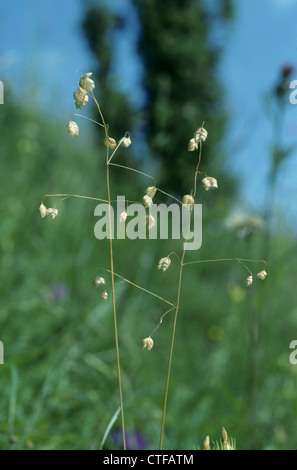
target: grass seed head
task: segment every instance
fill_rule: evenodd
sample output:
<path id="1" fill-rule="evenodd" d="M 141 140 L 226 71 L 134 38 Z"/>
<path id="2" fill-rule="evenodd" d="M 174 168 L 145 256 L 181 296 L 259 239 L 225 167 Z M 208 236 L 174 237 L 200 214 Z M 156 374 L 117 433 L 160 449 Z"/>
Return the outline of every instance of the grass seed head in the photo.
<path id="1" fill-rule="evenodd" d="M 184 195 L 182 199 L 182 204 L 188 207 L 188 209 L 191 209 L 194 205 L 194 198 L 190 195 Z"/>
<path id="2" fill-rule="evenodd" d="M 257 277 L 262 280 L 264 280 L 266 278 L 267 274 L 268 273 L 264 270 L 261 271 L 257 273 Z"/>
<path id="3" fill-rule="evenodd" d="M 50 215 L 53 220 L 58 214 L 58 209 L 54 208 L 49 208 L 47 209 L 46 210 L 46 216 Z"/>
<path id="4" fill-rule="evenodd" d="M 148 348 L 146 349 L 149 351 L 153 348 L 154 344 L 154 342 L 152 338 L 150 337 L 146 337 L 148 338 L 143 339 L 142 344 L 142 349 Z"/>
<path id="5" fill-rule="evenodd" d="M 210 440 L 209 436 L 206 436 L 206 437 L 203 444 L 202 450 L 210 450 Z"/>
<path id="6" fill-rule="evenodd" d="M 95 287 L 98 287 L 100 285 L 105 285 L 106 283 L 104 278 L 102 277 L 97 276 L 93 279 L 93 283 Z"/>
<path id="7" fill-rule="evenodd" d="M 76 122 L 69 120 L 69 121 L 66 127 L 69 133 L 72 137 L 80 135 L 79 134 L 79 128 Z"/>
<path id="8" fill-rule="evenodd" d="M 116 146 L 117 145 L 116 140 L 110 137 L 106 137 L 104 140 L 104 145 L 107 147 L 111 147 L 109 148 L 114 149 Z"/>
<path id="9" fill-rule="evenodd" d="M 198 146 L 198 144 L 193 137 L 192 140 L 191 138 L 188 144 L 188 151 L 193 151 L 197 150 Z"/>
<path id="10" fill-rule="evenodd" d="M 195 133 L 194 134 L 194 139 L 197 144 L 202 141 L 204 142 L 206 139 L 208 135 L 208 133 L 203 127 L 199 127 Z"/>
<path id="11" fill-rule="evenodd" d="M 121 145 L 126 148 L 130 146 L 132 144 L 131 139 L 129 134 L 127 133 L 121 140 Z"/>
<path id="12" fill-rule="evenodd" d="M 150 230 L 154 227 L 156 222 L 155 223 L 155 218 L 151 215 L 147 215 L 146 218 L 146 223 L 148 227 L 149 231 Z"/>
<path id="13" fill-rule="evenodd" d="M 158 269 L 163 271 L 163 272 L 167 270 L 169 267 L 171 263 L 171 259 L 169 257 L 165 257 L 160 259 L 158 265 Z"/>
<path id="14" fill-rule="evenodd" d="M 207 192 L 209 189 L 216 189 L 218 188 L 218 184 L 216 179 L 212 177 L 205 177 L 202 181 L 204 188 Z"/>
<path id="15" fill-rule="evenodd" d="M 47 210 L 44 204 L 42 203 L 39 208 L 39 212 L 42 218 L 44 218 L 47 214 L 46 215 Z"/>
<path id="16" fill-rule="evenodd" d="M 75 101 L 84 101 L 84 100 L 86 96 L 86 90 L 80 87 L 73 93 L 73 97 Z"/>
<path id="17" fill-rule="evenodd" d="M 147 189 L 146 187 L 145 194 L 151 198 L 155 198 L 154 197 L 156 193 L 157 189 L 155 186 L 149 186 Z"/>
<path id="18" fill-rule="evenodd" d="M 93 80 L 89 78 L 92 74 L 93 73 L 88 73 L 86 74 L 80 78 L 79 85 L 82 88 L 87 91 L 92 92 L 95 87 L 95 84 Z"/>
<path id="19" fill-rule="evenodd" d="M 245 283 L 246 281 L 246 285 L 248 288 L 251 284 L 252 286 L 253 280 L 253 276 L 251 275 L 249 275 L 246 280 Z"/>
<path id="20" fill-rule="evenodd" d="M 120 222 L 125 222 L 127 218 L 127 213 L 128 212 L 124 211 L 120 214 Z"/>
<path id="21" fill-rule="evenodd" d="M 101 299 L 105 301 L 106 299 L 107 301 L 108 295 L 108 294 L 106 290 L 101 294 L 100 298 L 101 296 Z"/>

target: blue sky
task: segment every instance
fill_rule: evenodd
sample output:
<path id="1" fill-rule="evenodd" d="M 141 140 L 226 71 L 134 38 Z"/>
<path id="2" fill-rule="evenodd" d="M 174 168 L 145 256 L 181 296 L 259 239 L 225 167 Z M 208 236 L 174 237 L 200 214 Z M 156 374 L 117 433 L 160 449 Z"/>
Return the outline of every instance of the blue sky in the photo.
<path id="1" fill-rule="evenodd" d="M 228 158 L 227 167 L 241 179 L 242 201 L 256 209 L 262 207 L 265 200 L 264 189 L 269 163 L 268 147 L 271 136 L 271 126 L 263 109 L 263 98 L 276 83 L 281 65 L 288 63 L 296 68 L 291 79 L 297 79 L 297 0 L 234 0 L 235 10 L 235 20 L 225 39 L 224 52 L 218 72 L 226 88 L 226 105 L 230 121 L 225 147 Z M 67 118 L 73 107 L 72 92 L 76 87 L 79 74 L 91 71 L 94 63 L 86 42 L 79 27 L 84 10 L 84 3 L 80 0 L 49 0 L 45 1 L 31 0 L 13 0 L 0 3 L 1 26 L 0 33 L 0 80 L 9 81 L 15 92 L 38 90 L 39 95 L 33 97 L 48 109 L 57 110 Z M 283 165 L 279 178 L 277 202 L 291 220 L 297 221 L 296 193 L 297 151 Z M 117 52 L 119 72 L 123 78 L 122 86 L 127 89 L 132 88 L 137 99 L 142 97 L 139 87 L 139 76 L 141 69 L 135 61 L 125 61 L 124 57 L 129 57 L 135 34 L 135 22 L 132 16 L 130 35 L 122 39 L 120 48 Z M 297 142 L 297 105 L 289 104 L 284 129 L 284 141 L 289 144 Z M 122 8 L 129 8 L 129 0 L 114 0 L 107 3 Z"/>

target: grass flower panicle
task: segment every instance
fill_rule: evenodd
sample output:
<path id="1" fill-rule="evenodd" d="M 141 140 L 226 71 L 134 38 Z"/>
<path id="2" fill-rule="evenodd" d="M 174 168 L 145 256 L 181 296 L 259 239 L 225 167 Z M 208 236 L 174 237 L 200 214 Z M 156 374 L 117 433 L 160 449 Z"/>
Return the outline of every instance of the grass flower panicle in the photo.
<path id="1" fill-rule="evenodd" d="M 125 426 L 123 392 L 117 320 L 117 302 L 115 290 L 115 279 L 118 278 L 146 294 L 150 295 L 159 301 L 167 304 L 167 311 L 161 315 L 159 323 L 148 336 L 142 340 L 142 349 L 152 350 L 155 341 L 151 337 L 162 323 L 165 316 L 171 312 L 173 316 L 173 322 L 163 406 L 160 436 L 160 450 L 162 449 L 170 379 L 177 321 L 181 303 L 183 270 L 189 265 L 200 263 L 238 261 L 248 270 L 249 274 L 246 280 L 246 285 L 250 286 L 253 282 L 252 272 L 243 262 L 264 262 L 260 260 L 248 260 L 240 258 L 232 258 L 192 261 L 186 262 L 187 243 L 190 231 L 192 211 L 195 201 L 197 181 L 202 153 L 202 145 L 209 135 L 203 125 L 197 129 L 188 144 L 188 151 L 198 150 L 196 166 L 193 181 L 193 187 L 189 189 L 189 194 L 182 196 L 182 201 L 158 188 L 154 177 L 143 172 L 111 161 L 114 155 L 120 147 L 129 147 L 132 142 L 128 131 L 118 143 L 108 135 L 109 126 L 106 125 L 100 106 L 93 93 L 95 84 L 91 77 L 92 73 L 88 73 L 80 78 L 78 88 L 73 95 L 76 107 L 83 108 L 90 97 L 95 101 L 100 118 L 100 122 L 89 119 L 104 129 L 104 144 L 106 148 L 106 174 L 107 200 L 84 196 L 60 194 L 56 195 L 65 198 L 71 196 L 106 202 L 108 209 L 108 217 L 110 222 L 112 217 L 112 208 L 110 176 L 111 168 L 115 167 L 137 173 L 142 176 L 150 179 L 152 185 L 146 188 L 142 201 L 145 208 L 150 209 L 157 191 L 173 198 L 189 209 L 190 213 L 187 232 L 181 255 L 171 252 L 166 256 L 160 259 L 158 263 L 158 269 L 164 272 L 170 267 L 171 263 L 170 255 L 174 255 L 178 259 L 179 265 L 176 300 L 174 303 L 118 274 L 114 269 L 114 253 L 111 223 L 109 223 L 109 255 L 110 269 L 106 269 L 110 275 L 112 308 L 114 328 L 114 336 L 116 356 L 116 362 L 121 420 L 123 446 L 126 450 L 126 433 Z M 219 188 L 216 178 L 206 176 L 201 182 L 205 190 Z M 58 210 L 54 208 L 47 209 L 43 203 L 39 206 L 39 212 L 42 218 L 49 215 L 53 218 L 58 214 Z M 69 133 L 72 137 L 79 136 L 79 128 L 75 121 L 70 120 L 66 126 Z M 147 211 L 144 222 L 149 230 L 155 226 L 157 220 Z M 106 282 L 103 277 L 96 276 L 93 281 L 94 287 L 105 286 Z M 222 436 L 222 445 L 228 447 L 227 434 L 223 427 Z M 125 222 L 127 218 L 127 211 L 123 209 L 119 217 L 120 222 Z M 203 445 L 204 451 L 210 448 L 209 436 L 207 436 Z M 106 289 L 100 295 L 101 300 L 107 301 L 109 295 Z M 258 272 L 257 277 L 263 280 L 267 275 L 266 270 Z"/>

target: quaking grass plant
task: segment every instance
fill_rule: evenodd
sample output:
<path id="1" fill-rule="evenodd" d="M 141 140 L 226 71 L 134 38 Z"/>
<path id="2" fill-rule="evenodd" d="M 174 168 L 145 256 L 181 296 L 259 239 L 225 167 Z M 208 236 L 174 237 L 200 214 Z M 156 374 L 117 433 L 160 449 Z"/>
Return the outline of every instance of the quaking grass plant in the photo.
<path id="1" fill-rule="evenodd" d="M 71 194 L 48 194 L 44 196 L 39 209 L 41 217 L 50 216 L 53 220 L 58 214 L 57 203 L 54 207 L 48 208 L 44 205 L 45 198 L 58 198 L 58 202 L 66 198 L 73 197 L 88 199 L 108 205 L 108 229 L 110 264 L 106 271 L 110 276 L 116 359 L 123 448 L 126 449 L 125 419 L 121 371 L 120 350 L 119 346 L 117 316 L 118 304 L 116 296 L 115 282 L 117 278 L 143 292 L 157 298 L 167 305 L 167 309 L 161 316 L 158 324 L 142 341 L 142 348 L 150 351 L 154 345 L 153 335 L 160 326 L 165 316 L 171 311 L 174 315 L 169 354 L 167 374 L 165 385 L 162 418 L 160 425 L 159 449 L 163 449 L 163 442 L 166 419 L 166 414 L 177 322 L 181 302 L 183 273 L 187 266 L 194 264 L 225 262 L 238 262 L 247 271 L 246 286 L 249 287 L 253 282 L 253 273 L 247 264 L 252 263 L 259 263 L 263 265 L 263 269 L 256 274 L 258 278 L 264 280 L 267 274 L 266 269 L 267 261 L 238 258 L 231 258 L 187 261 L 186 257 L 196 192 L 200 183 L 206 191 L 218 189 L 218 184 L 216 179 L 207 175 L 199 170 L 202 158 L 202 147 L 208 136 L 204 123 L 195 131 L 188 143 L 188 152 L 197 152 L 197 160 L 193 172 L 192 189 L 180 199 L 167 193 L 157 186 L 155 178 L 151 175 L 119 163 L 114 163 L 113 158 L 120 148 L 124 148 L 130 146 L 132 142 L 128 131 L 118 142 L 109 135 L 109 127 L 106 123 L 102 110 L 93 92 L 95 84 L 91 77 L 92 73 L 88 73 L 80 78 L 78 88 L 73 95 L 77 109 L 83 109 L 88 102 L 89 98 L 93 99 L 98 111 L 99 122 L 79 114 L 73 114 L 87 119 L 102 128 L 104 144 L 106 148 L 106 167 L 107 199 Z M 163 273 L 170 267 L 172 256 L 178 261 L 178 277 L 176 289 L 176 301 L 173 303 L 146 288 L 135 283 L 126 278 L 121 274 L 114 271 L 114 259 L 112 221 L 112 206 L 111 193 L 110 172 L 113 167 L 126 171 L 130 171 L 140 175 L 152 182 L 146 189 L 141 204 L 145 206 L 146 214 L 144 222 L 150 231 L 155 225 L 156 221 L 150 212 L 154 196 L 159 192 L 171 198 L 188 211 L 187 227 L 185 233 L 183 247 L 180 253 L 171 252 L 160 259 L 156 265 Z M 104 289 L 101 295 L 102 302 L 107 300 L 109 293 L 105 288 L 106 282 L 104 277 L 97 277 L 92 281 L 96 287 L 100 286 Z M 70 120 L 66 126 L 69 133 L 72 137 L 79 137 L 79 127 L 75 121 Z M 120 222 L 125 224 L 127 217 L 127 207 L 120 215 Z M 199 175 L 203 176 L 199 183 L 198 179 Z"/>

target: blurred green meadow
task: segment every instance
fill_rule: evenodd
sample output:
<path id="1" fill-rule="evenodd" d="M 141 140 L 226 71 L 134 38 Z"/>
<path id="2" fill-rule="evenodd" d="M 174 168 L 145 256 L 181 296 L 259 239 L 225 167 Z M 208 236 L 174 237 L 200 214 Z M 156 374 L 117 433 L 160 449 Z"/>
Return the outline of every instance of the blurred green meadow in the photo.
<path id="1" fill-rule="evenodd" d="M 39 217 L 38 207 L 42 201 L 50 207 L 63 198 L 42 198 L 46 194 L 64 193 L 106 198 L 105 148 L 87 123 L 85 138 L 83 122 L 80 139 L 72 139 L 67 133 L 63 119 L 51 118 L 28 106 L 24 107 L 10 93 L 0 113 L 1 190 L 1 273 L 0 338 L 4 346 L 4 364 L 0 365 L 0 449 L 99 449 L 105 432 L 119 405 L 111 295 L 105 303 L 91 281 L 97 275 L 104 275 L 110 293 L 109 275 L 104 269 L 109 267 L 108 240 L 98 241 L 94 235 L 96 201 L 69 197 L 58 203 L 59 215 L 53 220 Z M 297 366 L 290 363 L 290 342 L 296 338 L 297 317 L 296 286 L 296 238 L 282 220 L 268 236 L 265 229 L 254 230 L 250 222 L 239 228 L 225 225 L 228 212 L 224 204 L 217 204 L 211 214 L 210 209 L 218 193 L 203 194 L 203 244 L 199 251 L 186 253 L 187 260 L 241 257 L 262 259 L 269 242 L 268 275 L 264 282 L 255 277 L 263 265 L 247 263 L 255 275 L 253 286 L 245 287 L 246 270 L 237 262 L 195 264 L 184 268 L 181 309 L 178 318 L 164 439 L 164 449 L 193 449 L 202 446 L 206 434 L 214 441 L 219 438 L 222 426 L 236 439 L 237 449 L 292 449 L 296 448 L 297 384 Z M 153 329 L 166 309 L 163 303 L 117 278 L 116 291 L 125 416 L 129 448 L 158 448 L 173 315 L 170 311 L 154 336 L 155 345 L 151 351 L 141 350 L 141 342 Z M 165 274 L 157 269 L 158 260 L 172 251 L 181 252 L 181 242 L 174 240 L 122 240 L 114 242 L 115 272 L 175 303 L 179 267 L 174 259 Z M 112 168 L 112 177 L 121 181 L 120 193 L 133 200 L 141 200 L 148 181 L 137 174 L 126 176 L 122 169 Z M 122 448 L 119 437 L 120 421 L 119 415 L 108 434 L 103 449 Z M 116 156 L 119 163 L 125 150 L 121 148 Z M 162 194 L 157 194 L 155 202 L 162 202 Z M 227 187 L 220 187 L 219 192 L 229 191 Z M 118 194 L 114 184 L 112 194 Z"/>

